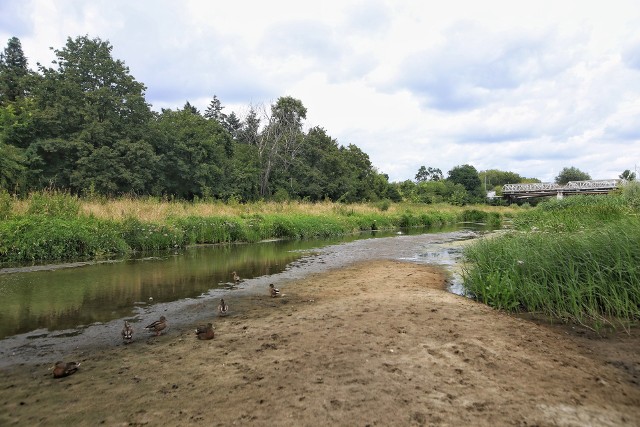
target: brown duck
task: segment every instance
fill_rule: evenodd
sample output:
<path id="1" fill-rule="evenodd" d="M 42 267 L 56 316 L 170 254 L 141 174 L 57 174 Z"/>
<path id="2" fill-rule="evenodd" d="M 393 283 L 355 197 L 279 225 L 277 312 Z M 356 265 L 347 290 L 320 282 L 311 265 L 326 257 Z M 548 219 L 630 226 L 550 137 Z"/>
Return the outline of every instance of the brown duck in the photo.
<path id="1" fill-rule="evenodd" d="M 270 292 L 270 296 L 273 298 L 278 297 L 280 294 L 280 290 L 274 287 L 274 284 L 270 284 L 269 287 Z"/>
<path id="2" fill-rule="evenodd" d="M 241 281 L 240 277 L 235 270 L 234 272 L 233 270 L 232 274 L 233 280 L 236 284 L 240 282 Z"/>
<path id="3" fill-rule="evenodd" d="M 203 340 L 209 340 L 214 338 L 214 329 L 212 323 L 209 323 L 205 326 L 202 325 L 197 327 L 195 331 L 198 339 Z"/>
<path id="4" fill-rule="evenodd" d="M 159 320 L 155 321 L 144 328 L 145 329 L 155 332 L 157 337 L 167 326 L 167 322 L 165 316 L 161 316 Z"/>
<path id="5" fill-rule="evenodd" d="M 53 378 L 60 378 L 68 376 L 74 373 L 78 370 L 80 363 L 73 362 L 69 362 L 57 361 L 53 367 Z"/>
<path id="6" fill-rule="evenodd" d="M 228 305 L 224 300 L 223 298 L 222 300 L 221 298 L 220 303 L 218 306 L 218 311 L 219 315 L 224 316 L 228 313 L 229 306 Z"/>
<path id="7" fill-rule="evenodd" d="M 131 342 L 133 338 L 133 331 L 134 333 L 132 326 L 125 319 L 123 328 L 121 332 L 122 337 L 125 344 L 127 344 Z"/>

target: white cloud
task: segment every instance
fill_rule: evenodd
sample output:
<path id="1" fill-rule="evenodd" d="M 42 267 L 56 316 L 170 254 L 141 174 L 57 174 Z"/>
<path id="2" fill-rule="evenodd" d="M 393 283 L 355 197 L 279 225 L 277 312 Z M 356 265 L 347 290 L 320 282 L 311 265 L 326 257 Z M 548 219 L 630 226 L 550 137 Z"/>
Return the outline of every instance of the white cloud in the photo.
<path id="1" fill-rule="evenodd" d="M 148 86 L 147 99 L 156 108 L 179 108 L 188 100 L 203 111 L 216 94 L 227 109 L 242 115 L 249 104 L 268 103 L 285 94 L 299 98 L 308 109 L 308 126 L 321 126 L 342 145 L 355 144 L 368 154 L 376 167 L 394 180 L 412 179 L 421 165 L 441 168 L 445 173 L 457 164 L 472 164 L 479 170 L 491 168 L 514 171 L 524 176 L 552 180 L 563 167 L 574 166 L 596 177 L 614 177 L 640 163 L 640 102 L 640 9 L 633 0 L 620 0 L 608 5 L 597 2 L 539 0 L 534 2 L 451 0 L 447 2 L 343 0 L 308 3 L 290 0 L 217 2 L 191 0 L 183 2 L 147 0 L 126 1 L 35 0 L 0 3 L 0 38 L 19 37 L 32 67 L 38 62 L 48 65 L 54 57 L 48 47 L 63 48 L 67 38 L 85 34 L 111 41 L 114 57 L 125 61 L 134 77 Z"/>

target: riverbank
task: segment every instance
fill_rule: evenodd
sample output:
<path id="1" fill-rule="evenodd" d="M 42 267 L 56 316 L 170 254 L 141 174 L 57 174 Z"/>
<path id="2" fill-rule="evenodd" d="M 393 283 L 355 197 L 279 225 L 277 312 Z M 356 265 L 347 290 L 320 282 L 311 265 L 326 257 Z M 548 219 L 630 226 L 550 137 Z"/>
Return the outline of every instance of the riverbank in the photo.
<path id="1" fill-rule="evenodd" d="M 515 209 L 482 205 L 460 207 L 443 204 L 433 205 L 402 203 L 396 204 L 386 203 L 348 205 L 328 202 L 318 203 L 295 202 L 242 204 L 234 203 L 230 205 L 217 202 L 172 202 L 153 199 L 122 199 L 97 201 L 75 197 L 64 193 L 33 193 L 26 200 L 15 200 L 5 196 L 6 206 L 0 213 L 0 266 L 12 267 L 32 263 L 110 259 L 134 253 L 151 253 L 176 249 L 196 244 L 241 243 L 256 242 L 272 239 L 307 239 L 343 236 L 364 231 L 391 230 L 401 228 L 437 228 L 462 222 L 481 222 L 499 228 L 504 215 L 512 215 Z"/>
<path id="2" fill-rule="evenodd" d="M 69 351 L 67 359 L 81 362 L 80 371 L 68 378 L 53 380 L 48 363 L 18 365 L 2 370 L 5 385 L 0 391 L 0 425 L 188 425 L 197 422 L 209 425 L 453 425 L 637 425 L 640 418 L 640 335 L 633 329 L 630 336 L 620 333 L 601 338 L 576 329 L 546 326 L 505 314 L 444 290 L 445 275 L 436 267 L 386 260 L 360 262 L 282 283 L 282 298 L 272 299 L 265 293 L 249 293 L 229 302 L 232 310 L 226 318 L 194 316 L 191 327 L 170 326 L 166 334 L 153 338 L 137 329 L 134 343 L 96 350 Z M 192 326 L 213 320 L 217 336 L 211 341 L 196 341 Z"/>

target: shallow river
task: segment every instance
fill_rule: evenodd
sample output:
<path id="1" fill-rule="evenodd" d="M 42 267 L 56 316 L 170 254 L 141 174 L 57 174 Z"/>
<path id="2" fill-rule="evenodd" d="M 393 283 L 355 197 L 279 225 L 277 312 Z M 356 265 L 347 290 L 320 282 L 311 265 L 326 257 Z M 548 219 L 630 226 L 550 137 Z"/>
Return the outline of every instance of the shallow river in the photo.
<path id="1" fill-rule="evenodd" d="M 453 228 L 430 231 L 375 232 L 328 240 L 300 241 L 274 241 L 250 244 L 201 246 L 151 257 L 94 263 L 83 263 L 7 268 L 0 269 L 0 366 L 52 357 L 88 346 L 119 344 L 119 332 L 123 319 L 143 323 L 157 319 L 161 313 L 171 319 L 171 325 L 187 324 L 206 314 L 204 307 L 209 311 L 221 296 L 228 300 L 246 293 L 264 292 L 268 283 L 281 284 L 307 275 L 359 261 L 381 259 L 396 259 L 442 266 L 450 271 L 452 292 L 462 293 L 456 264 L 461 252 L 460 242 L 475 238 L 486 230 L 483 226 L 468 224 Z M 244 279 L 238 286 L 231 283 L 231 275 L 234 270 Z"/>

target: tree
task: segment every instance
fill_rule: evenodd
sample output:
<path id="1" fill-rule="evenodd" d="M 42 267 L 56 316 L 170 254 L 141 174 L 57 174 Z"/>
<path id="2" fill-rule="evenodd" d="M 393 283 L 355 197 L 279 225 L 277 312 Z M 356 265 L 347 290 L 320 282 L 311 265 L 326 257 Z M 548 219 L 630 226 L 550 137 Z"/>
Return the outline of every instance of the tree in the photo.
<path id="1" fill-rule="evenodd" d="M 581 181 L 590 180 L 591 178 L 589 174 L 582 171 L 574 167 L 565 167 L 559 174 L 555 179 L 555 183 L 560 185 L 564 185 L 571 181 Z"/>
<path id="2" fill-rule="evenodd" d="M 235 113 L 236 112 L 231 112 L 227 117 L 226 115 L 224 120 L 223 125 L 231 135 L 234 140 L 237 140 L 240 132 L 242 128 L 242 123 Z"/>
<path id="3" fill-rule="evenodd" d="M 160 157 L 159 179 L 165 192 L 181 198 L 188 199 L 213 196 L 222 198 L 229 195 L 227 191 L 228 178 L 226 172 L 229 168 L 229 160 L 225 152 L 225 145 L 230 141 L 230 137 L 218 122 L 206 119 L 202 115 L 192 113 L 191 109 L 186 108 L 176 111 L 168 109 L 163 110 L 156 123 L 156 147 L 157 153 Z"/>
<path id="4" fill-rule="evenodd" d="M 29 74 L 27 59 L 23 52 L 20 40 L 16 37 L 12 37 L 8 42 L 7 46 L 0 55 L 0 106 L 5 105 L 11 102 L 15 102 L 19 99 L 25 96 L 26 86 L 26 78 Z"/>
<path id="5" fill-rule="evenodd" d="M 25 160 L 21 150 L 13 146 L 1 143 L 0 141 L 0 190 L 5 189 L 13 192 L 19 185 L 25 171 Z"/>
<path id="6" fill-rule="evenodd" d="M 442 171 L 438 168 L 431 168 L 433 167 L 426 168 L 425 166 L 421 166 L 418 172 L 415 177 L 416 183 L 428 181 L 437 181 L 443 179 Z"/>
<path id="7" fill-rule="evenodd" d="M 483 194 L 482 185 L 477 170 L 472 165 L 464 164 L 466 165 L 456 166 L 448 172 L 447 180 L 457 184 L 461 184 L 472 198 L 478 199 L 483 198 Z"/>
<path id="8" fill-rule="evenodd" d="M 224 108 L 219 100 L 215 94 L 212 100 L 209 105 L 205 111 L 204 116 L 205 118 L 215 120 L 219 122 L 219 123 L 223 123 L 225 119 L 226 115 L 222 111 Z"/>
<path id="9" fill-rule="evenodd" d="M 252 105 L 244 121 L 241 125 L 238 135 L 238 142 L 245 144 L 249 144 L 253 145 L 258 146 L 259 144 L 258 140 L 261 120 L 256 109 Z"/>
<path id="10" fill-rule="evenodd" d="M 354 144 L 350 144 L 346 147 L 340 147 L 341 154 L 345 161 L 347 169 L 344 179 L 347 184 L 346 191 L 338 200 L 346 202 L 352 202 L 373 200 L 377 198 L 374 188 L 374 182 L 377 172 L 371 163 L 369 156 Z"/>
<path id="11" fill-rule="evenodd" d="M 199 110 L 188 101 L 187 100 L 184 106 L 183 105 L 183 110 L 195 115 L 200 115 L 200 114 Z"/>
<path id="12" fill-rule="evenodd" d="M 270 184 L 274 168 L 281 168 L 286 170 L 298 153 L 303 138 L 302 129 L 302 122 L 306 117 L 307 110 L 303 105 L 301 101 L 292 97 L 280 97 L 271 107 L 271 114 L 265 114 L 267 124 L 256 140 L 259 154 L 261 174 L 260 187 L 260 196 L 265 197 L 270 194 Z"/>
<path id="13" fill-rule="evenodd" d="M 636 173 L 631 171 L 627 169 L 628 170 L 623 171 L 623 173 L 619 175 L 619 178 L 628 181 L 634 181 L 636 178 Z"/>
<path id="14" fill-rule="evenodd" d="M 62 49 L 54 51 L 57 57 L 53 63 L 55 68 L 39 67 L 43 77 L 33 88 L 35 135 L 27 150 L 30 171 L 36 179 L 35 186 L 55 184 L 79 193 L 90 189 L 102 194 L 136 192 L 148 192 L 154 184 L 150 171 L 131 167 L 133 161 L 138 160 L 141 165 L 154 162 L 153 149 L 148 140 L 149 135 L 148 128 L 152 114 L 144 96 L 145 86 L 134 79 L 122 61 L 113 59 L 111 55 L 112 47 L 108 41 L 84 36 L 68 40 Z M 117 175 L 121 178 L 113 182 L 114 171 L 125 171 L 129 173 Z M 136 159 L 135 153 L 146 156 Z"/>

